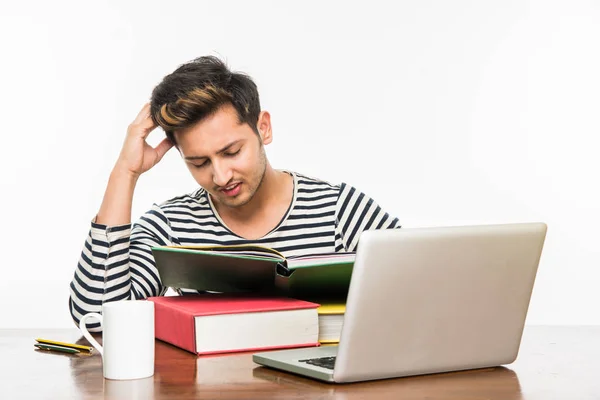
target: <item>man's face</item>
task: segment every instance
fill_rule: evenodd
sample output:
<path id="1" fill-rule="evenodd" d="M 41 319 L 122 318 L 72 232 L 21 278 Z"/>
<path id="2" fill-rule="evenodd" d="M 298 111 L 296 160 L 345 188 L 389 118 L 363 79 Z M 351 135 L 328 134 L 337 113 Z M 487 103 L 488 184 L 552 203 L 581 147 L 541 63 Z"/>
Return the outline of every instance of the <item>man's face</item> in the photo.
<path id="1" fill-rule="evenodd" d="M 240 124 L 235 109 L 230 105 L 225 105 L 214 114 L 185 130 L 175 132 L 175 139 L 181 154 L 196 182 L 210 193 L 214 201 L 228 207 L 239 207 L 245 205 L 251 200 L 261 184 L 267 165 L 263 142 L 248 124 Z"/>

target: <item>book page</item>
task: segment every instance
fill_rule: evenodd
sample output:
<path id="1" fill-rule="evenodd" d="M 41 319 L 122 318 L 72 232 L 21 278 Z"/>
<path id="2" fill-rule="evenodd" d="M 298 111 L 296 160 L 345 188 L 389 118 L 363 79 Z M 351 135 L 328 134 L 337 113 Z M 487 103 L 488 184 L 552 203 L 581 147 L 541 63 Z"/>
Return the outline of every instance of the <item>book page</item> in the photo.
<path id="1" fill-rule="evenodd" d="M 341 264 L 353 264 L 356 256 L 356 252 L 340 252 L 336 253 L 331 253 L 317 254 L 289 257 L 287 260 L 287 266 L 289 269 L 293 269 L 305 267 L 310 267 Z"/>
<path id="2" fill-rule="evenodd" d="M 262 259 L 267 259 L 283 261 L 285 258 L 282 254 L 275 250 L 267 247 L 248 245 L 230 245 L 228 246 L 161 246 L 164 248 L 178 250 L 188 250 L 206 253 L 212 253 L 216 255 L 222 254 L 237 257 L 254 257 Z"/>

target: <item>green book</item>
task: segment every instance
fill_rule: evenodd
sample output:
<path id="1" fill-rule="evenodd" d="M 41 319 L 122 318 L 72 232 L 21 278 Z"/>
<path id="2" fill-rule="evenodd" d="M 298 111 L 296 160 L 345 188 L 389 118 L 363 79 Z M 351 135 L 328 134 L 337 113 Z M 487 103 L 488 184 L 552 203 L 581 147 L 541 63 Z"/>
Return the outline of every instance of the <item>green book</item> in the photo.
<path id="1" fill-rule="evenodd" d="M 327 297 L 336 298 L 346 298 L 355 257 L 355 252 L 347 252 L 307 255 L 287 258 L 275 250 L 267 247 L 239 245 L 241 246 L 159 246 L 152 249 L 158 271 L 163 285 L 174 288 L 185 288 L 203 291 L 226 292 L 263 292 L 299 298 Z"/>

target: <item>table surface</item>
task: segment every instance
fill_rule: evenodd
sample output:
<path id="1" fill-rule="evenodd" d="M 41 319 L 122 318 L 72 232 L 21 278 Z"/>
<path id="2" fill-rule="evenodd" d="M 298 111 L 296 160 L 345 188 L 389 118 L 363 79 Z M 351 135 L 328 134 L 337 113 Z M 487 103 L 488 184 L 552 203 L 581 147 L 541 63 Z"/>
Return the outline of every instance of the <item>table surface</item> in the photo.
<path id="1" fill-rule="evenodd" d="M 40 329 L 0 330 L 0 399 L 69 399 L 128 399 L 195 398 L 244 399 L 288 399 L 305 398 L 328 399 L 431 399 L 525 399 L 600 399 L 600 326 L 526 327 L 517 361 L 504 367 L 348 384 L 328 384 L 259 366 L 251 361 L 251 353 L 203 357 L 198 357 L 163 342 L 156 341 L 155 375 L 151 378 L 129 381 L 117 381 L 105 380 L 102 375 L 102 360 L 98 353 L 91 356 L 82 356 L 34 350 L 33 344 L 38 337 L 70 342 L 86 343 L 77 330 L 50 330 Z"/>

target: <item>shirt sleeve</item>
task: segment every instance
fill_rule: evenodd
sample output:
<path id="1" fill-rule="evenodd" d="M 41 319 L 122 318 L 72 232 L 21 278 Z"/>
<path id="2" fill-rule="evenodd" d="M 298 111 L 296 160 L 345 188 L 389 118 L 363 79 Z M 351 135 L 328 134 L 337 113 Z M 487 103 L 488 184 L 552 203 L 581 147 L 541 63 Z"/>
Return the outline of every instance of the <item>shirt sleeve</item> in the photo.
<path id="1" fill-rule="evenodd" d="M 340 186 L 340 191 L 336 207 L 336 252 L 351 251 L 356 251 L 360 235 L 364 230 L 381 229 L 390 229 L 401 228 L 398 218 L 392 217 L 379 206 L 374 200 L 350 185 L 343 183 Z"/>
<path id="2" fill-rule="evenodd" d="M 173 243 L 172 232 L 167 218 L 158 206 L 154 205 L 152 209 L 145 214 L 133 225 L 108 226 L 92 222 L 89 232 L 70 286 L 69 310 L 74 321 L 77 326 L 82 316 L 92 312 L 101 313 L 102 304 L 106 302 L 129 299 L 142 299 L 152 296 L 162 295 L 167 291 L 160 281 L 151 250 L 153 246 L 169 245 Z M 91 332 L 101 332 L 100 324 L 95 321 L 86 325 Z"/>

